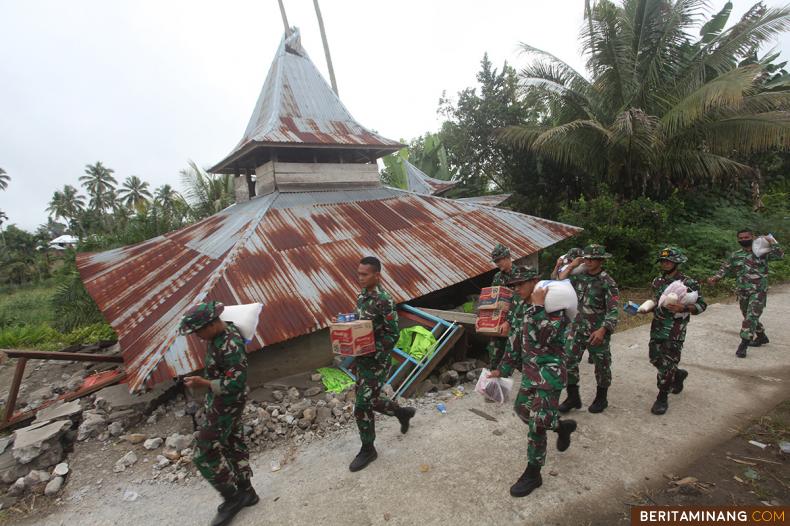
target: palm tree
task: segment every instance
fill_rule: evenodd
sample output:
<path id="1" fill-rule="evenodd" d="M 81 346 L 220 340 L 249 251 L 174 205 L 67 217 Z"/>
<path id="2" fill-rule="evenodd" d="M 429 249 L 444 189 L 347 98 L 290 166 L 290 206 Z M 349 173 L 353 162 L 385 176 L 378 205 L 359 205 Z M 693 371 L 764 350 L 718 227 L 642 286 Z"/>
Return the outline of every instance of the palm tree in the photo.
<path id="1" fill-rule="evenodd" d="M 190 159 L 188 168 L 180 171 L 182 183 L 186 189 L 185 195 L 197 220 L 211 215 L 231 205 L 235 200 L 233 175 L 219 175 L 209 174 Z"/>
<path id="2" fill-rule="evenodd" d="M 4 169 L 0 168 L 0 190 L 6 190 L 10 181 L 10 177 L 6 172 Z"/>
<path id="3" fill-rule="evenodd" d="M 141 180 L 138 176 L 133 175 L 126 178 L 122 186 L 117 193 L 121 204 L 129 209 L 133 209 L 140 213 L 144 210 L 152 196 L 149 190 L 149 183 Z"/>
<path id="4" fill-rule="evenodd" d="M 85 171 L 85 175 L 78 178 L 87 191 L 90 198 L 90 208 L 96 212 L 103 213 L 108 209 L 112 208 L 113 201 L 115 200 L 115 187 L 117 182 L 113 176 L 114 170 L 103 166 L 101 162 L 96 162 L 96 165 L 86 165 Z"/>
<path id="5" fill-rule="evenodd" d="M 154 202 L 162 211 L 166 215 L 173 215 L 177 210 L 180 201 L 183 201 L 183 197 L 168 184 L 165 184 L 156 189 L 155 192 Z"/>
<path id="6" fill-rule="evenodd" d="M 768 8 L 758 2 L 736 24 L 724 30 L 732 5 L 704 21 L 705 0 L 623 0 L 618 5 L 609 0 L 585 1 L 585 24 L 580 38 L 587 60 L 589 79 L 550 53 L 524 44 L 523 51 L 535 58 L 521 73 L 527 98 L 547 105 L 549 115 L 543 125 L 511 127 L 501 132 L 502 140 L 545 156 L 598 180 L 608 180 L 624 196 L 648 195 L 662 198 L 674 189 L 752 174 L 752 169 L 740 160 L 753 153 L 790 149 L 790 85 L 787 75 L 772 76 L 774 56 L 754 60 L 759 47 L 790 27 L 790 8 Z M 695 41 L 690 36 L 695 28 L 701 36 Z"/>
<path id="7" fill-rule="evenodd" d="M 53 219 L 61 218 L 67 220 L 72 227 L 76 226 L 82 230 L 79 220 L 85 206 L 85 198 L 78 193 L 77 189 L 70 185 L 65 185 L 62 191 L 55 191 L 50 201 L 46 210 Z"/>

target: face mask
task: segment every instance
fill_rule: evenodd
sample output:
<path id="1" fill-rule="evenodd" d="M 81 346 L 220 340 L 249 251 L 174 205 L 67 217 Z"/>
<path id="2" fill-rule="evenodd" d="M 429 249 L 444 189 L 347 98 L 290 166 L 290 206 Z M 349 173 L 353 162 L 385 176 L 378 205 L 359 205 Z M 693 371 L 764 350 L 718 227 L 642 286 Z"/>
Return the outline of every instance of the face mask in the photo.
<path id="1" fill-rule="evenodd" d="M 753 243 L 753 240 L 739 240 L 738 242 L 742 247 L 747 248 L 751 247 Z"/>

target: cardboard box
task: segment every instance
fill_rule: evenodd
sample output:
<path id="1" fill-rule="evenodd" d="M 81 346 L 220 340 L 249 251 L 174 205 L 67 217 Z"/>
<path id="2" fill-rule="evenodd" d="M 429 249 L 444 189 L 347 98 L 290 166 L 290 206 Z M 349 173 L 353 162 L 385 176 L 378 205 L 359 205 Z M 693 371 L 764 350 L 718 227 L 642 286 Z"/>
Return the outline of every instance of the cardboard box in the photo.
<path id="1" fill-rule="evenodd" d="M 376 352 L 372 321 L 368 320 L 358 320 L 353 322 L 333 323 L 330 324 L 330 338 L 333 353 L 343 356 L 359 356 Z"/>
<path id="2" fill-rule="evenodd" d="M 493 287 L 487 287 L 482 289 L 478 302 L 478 310 L 509 310 L 513 296 L 513 291 L 507 287 L 501 286 L 495 286 Z"/>
<path id="3" fill-rule="evenodd" d="M 495 310 L 483 310 L 479 311 L 475 326 L 477 334 L 495 335 L 499 335 L 501 325 L 507 321 L 507 317 L 508 311 L 503 309 L 499 309 Z"/>

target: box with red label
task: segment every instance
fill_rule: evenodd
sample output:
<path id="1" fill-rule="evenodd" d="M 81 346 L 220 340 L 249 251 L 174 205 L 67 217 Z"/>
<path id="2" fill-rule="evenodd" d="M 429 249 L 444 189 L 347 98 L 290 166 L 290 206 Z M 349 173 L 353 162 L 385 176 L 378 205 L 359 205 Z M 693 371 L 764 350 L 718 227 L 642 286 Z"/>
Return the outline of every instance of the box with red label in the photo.
<path id="1" fill-rule="evenodd" d="M 358 356 L 372 353 L 376 350 L 375 345 L 373 328 L 371 320 L 359 320 L 351 322 L 330 323 L 330 338 L 333 353 L 345 356 Z"/>
<path id="2" fill-rule="evenodd" d="M 479 311 L 475 325 L 476 331 L 478 334 L 499 335 L 501 325 L 505 323 L 507 320 L 508 311 L 503 309 L 498 309 L 494 310 L 481 310 Z"/>
<path id="3" fill-rule="evenodd" d="M 501 286 L 494 286 L 492 287 L 487 287 L 482 289 L 479 298 L 478 305 L 478 309 L 483 310 L 509 310 L 513 296 L 513 291 L 507 287 Z"/>

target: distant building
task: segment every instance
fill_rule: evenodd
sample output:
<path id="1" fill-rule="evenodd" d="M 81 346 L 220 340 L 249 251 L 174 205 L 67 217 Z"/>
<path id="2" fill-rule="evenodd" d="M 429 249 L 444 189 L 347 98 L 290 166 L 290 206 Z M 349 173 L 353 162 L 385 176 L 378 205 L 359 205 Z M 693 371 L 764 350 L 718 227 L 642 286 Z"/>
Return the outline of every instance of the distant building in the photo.
<path id="1" fill-rule="evenodd" d="M 71 248 L 75 248 L 80 240 L 76 237 L 71 235 L 62 235 L 57 237 L 49 242 L 49 248 L 56 250 L 65 250 Z"/>

